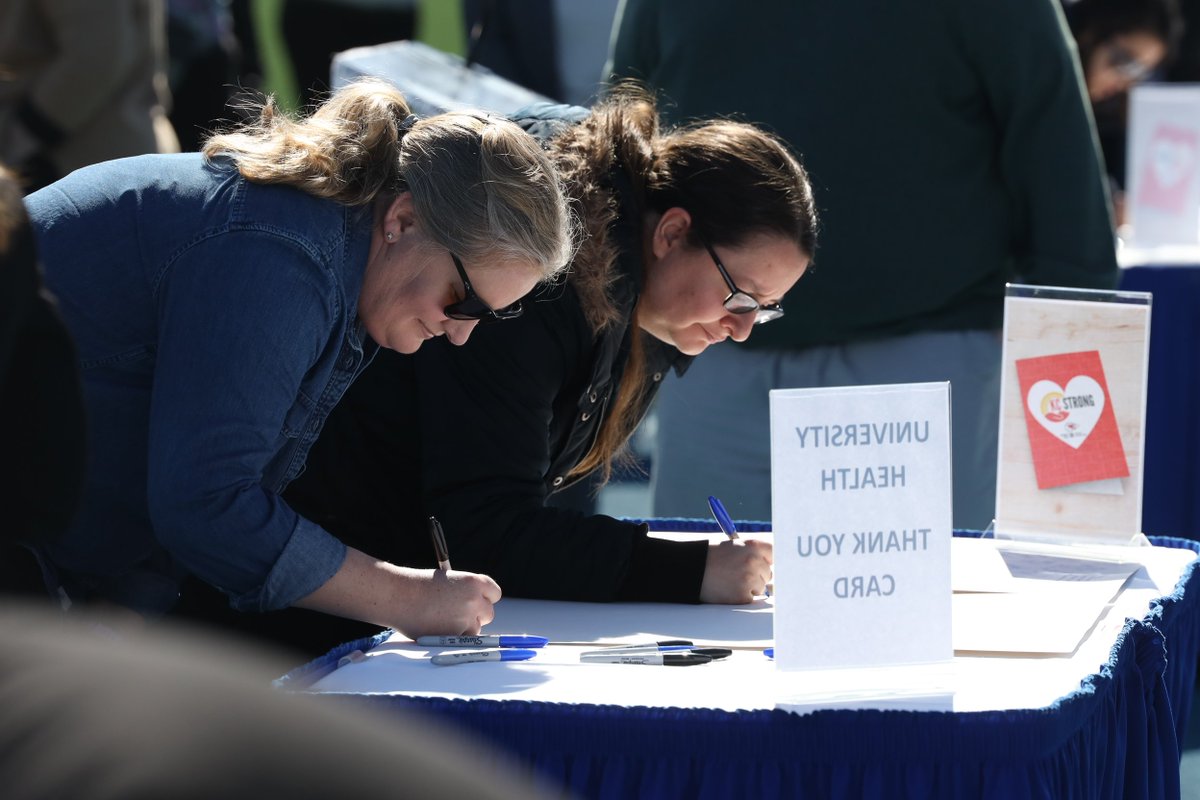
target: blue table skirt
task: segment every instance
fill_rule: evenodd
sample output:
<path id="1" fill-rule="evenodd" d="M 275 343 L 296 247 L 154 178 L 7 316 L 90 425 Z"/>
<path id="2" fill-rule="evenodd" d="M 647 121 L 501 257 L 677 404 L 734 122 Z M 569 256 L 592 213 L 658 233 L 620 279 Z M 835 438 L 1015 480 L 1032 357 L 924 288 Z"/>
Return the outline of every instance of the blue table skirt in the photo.
<path id="1" fill-rule="evenodd" d="M 431 715 L 480 737 L 557 787 L 586 798 L 858 798 L 1178 798 L 1180 741 L 1187 724 L 1200 650 L 1200 582 L 1192 564 L 1172 595 L 1157 602 L 1144 620 L 1127 620 L 1104 666 L 1076 691 L 1046 709 L 963 713 L 854 710 L 828 710 L 802 716 L 776 710 L 743 712 L 389 696 L 329 695 L 331 701 Z M 307 685 L 352 650 L 373 647 L 391 632 L 347 644 L 276 681 L 285 690 Z M 656 529 L 704 530 L 708 522 L 653 520 Z M 1200 542 L 1155 536 L 1154 544 L 1200 551 Z"/>
<path id="2" fill-rule="evenodd" d="M 1120 289 L 1153 293 L 1145 435 L 1145 457 L 1143 501 L 1143 530 L 1147 533 L 1200 539 L 1200 418 L 1195 412 L 1196 398 L 1200 398 L 1200 265 L 1174 267 L 1135 267 L 1122 270 Z"/>

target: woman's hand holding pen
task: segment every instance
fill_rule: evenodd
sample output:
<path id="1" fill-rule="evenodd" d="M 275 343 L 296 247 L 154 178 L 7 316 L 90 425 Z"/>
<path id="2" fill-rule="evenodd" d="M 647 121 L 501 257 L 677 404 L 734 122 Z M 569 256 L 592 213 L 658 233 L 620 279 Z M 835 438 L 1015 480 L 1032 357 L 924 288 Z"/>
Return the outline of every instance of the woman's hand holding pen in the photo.
<path id="1" fill-rule="evenodd" d="M 748 539 L 730 540 L 709 546 L 699 599 L 704 603 L 743 604 L 752 602 L 755 597 L 765 594 L 767 584 L 771 579 L 773 560 L 773 548 L 770 542 Z"/>
<path id="2" fill-rule="evenodd" d="M 501 588 L 487 575 L 452 570 L 444 531 L 436 518 L 431 516 L 428 520 L 428 528 L 438 566 L 437 570 L 405 570 L 416 576 L 416 580 L 426 582 L 418 598 L 400 605 L 406 618 L 404 623 L 390 626 L 413 639 L 423 635 L 475 635 L 494 618 L 493 605 L 501 599 Z"/>
<path id="3" fill-rule="evenodd" d="M 424 635 L 475 635 L 494 618 L 494 604 L 500 600 L 502 593 L 497 583 L 486 575 L 454 570 L 405 570 L 414 574 L 414 582 L 419 585 L 419 592 L 410 600 L 397 607 L 398 621 L 390 626 L 412 639 Z"/>
<path id="4" fill-rule="evenodd" d="M 501 588 L 488 576 L 464 571 L 419 569 L 401 567 L 372 557 L 353 548 L 348 548 L 346 559 L 338 572 L 316 591 L 297 602 L 298 606 L 392 628 L 410 637 L 425 635 L 473 635 L 494 618 L 493 605 L 501 599 Z"/>

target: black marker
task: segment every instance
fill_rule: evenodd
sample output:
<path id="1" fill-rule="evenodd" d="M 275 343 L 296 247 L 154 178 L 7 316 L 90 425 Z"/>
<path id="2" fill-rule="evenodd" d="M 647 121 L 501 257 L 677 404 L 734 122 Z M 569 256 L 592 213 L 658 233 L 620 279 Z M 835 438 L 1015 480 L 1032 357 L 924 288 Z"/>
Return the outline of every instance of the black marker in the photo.
<path id="1" fill-rule="evenodd" d="M 675 653 L 613 654 L 592 653 L 580 655 L 580 660 L 584 663 L 601 663 L 643 665 L 681 666 L 687 666 L 711 663 L 712 659 L 708 656 L 692 653 Z"/>
<path id="2" fill-rule="evenodd" d="M 451 567 L 448 554 L 448 550 L 445 539 L 443 529 L 436 517 L 430 516 L 428 522 L 429 530 L 435 551 L 435 556 L 438 563 L 438 568 L 443 571 L 449 571 Z"/>

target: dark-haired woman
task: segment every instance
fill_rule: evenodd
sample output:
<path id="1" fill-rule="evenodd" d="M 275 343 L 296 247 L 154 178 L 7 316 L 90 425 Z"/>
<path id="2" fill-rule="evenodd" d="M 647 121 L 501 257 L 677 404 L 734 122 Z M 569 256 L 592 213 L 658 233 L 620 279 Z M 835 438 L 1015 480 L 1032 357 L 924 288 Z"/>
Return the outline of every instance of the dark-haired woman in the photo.
<path id="1" fill-rule="evenodd" d="M 783 297 L 806 270 L 815 247 L 815 211 L 809 180 L 801 165 L 778 139 L 750 125 L 720 121 L 661 131 L 652 101 L 634 88 L 615 92 L 591 111 L 565 106 L 539 106 L 517 121 L 545 142 L 588 233 L 564 283 L 535 293 L 520 320 L 492 329 L 452 352 L 436 343 L 413 357 L 380 357 L 347 396 L 311 453 L 309 472 L 289 490 L 289 499 L 335 531 L 412 563 L 432 563 L 421 520 L 435 514 L 443 523 L 455 566 L 489 571 L 511 596 L 597 601 L 749 602 L 769 581 L 773 550 L 763 541 L 673 543 L 647 536 L 646 526 L 546 505 L 548 496 L 598 470 L 606 478 L 669 369 L 683 370 L 691 358 L 722 339 L 745 340 L 757 325 L 781 316 Z"/>
<path id="2" fill-rule="evenodd" d="M 1129 93 L 1132 88 L 1160 72 L 1175 58 L 1183 32 L 1183 20 L 1177 0 L 1074 0 L 1064 3 L 1066 17 L 1076 43 L 1087 93 L 1091 102 L 1114 203 L 1114 221 L 1119 226 L 1125 221 L 1124 192 Z"/>

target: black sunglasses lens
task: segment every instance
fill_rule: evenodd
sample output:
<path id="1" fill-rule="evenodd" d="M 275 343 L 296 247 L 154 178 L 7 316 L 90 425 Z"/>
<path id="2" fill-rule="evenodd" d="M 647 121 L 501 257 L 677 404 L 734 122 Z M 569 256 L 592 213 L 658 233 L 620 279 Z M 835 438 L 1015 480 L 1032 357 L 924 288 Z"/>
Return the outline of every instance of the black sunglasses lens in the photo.
<path id="1" fill-rule="evenodd" d="M 490 310 L 480 302 L 478 298 L 473 296 L 468 296 L 462 300 L 449 305 L 444 308 L 444 312 L 448 318 L 459 320 L 479 320 L 488 314 Z"/>
<path id="2" fill-rule="evenodd" d="M 492 310 L 477 297 L 473 296 L 445 307 L 444 312 L 448 318 L 465 321 L 476 321 L 482 324 L 487 324 L 517 318 L 523 313 L 523 307 L 519 302 L 499 310 Z"/>
<path id="3" fill-rule="evenodd" d="M 448 318 L 465 321 L 474 321 L 485 324 L 516 318 L 522 314 L 523 309 L 519 301 L 502 309 L 494 310 L 475 293 L 460 259 L 451 252 L 451 257 L 462 282 L 465 295 L 463 299 L 445 307 L 444 312 Z"/>

